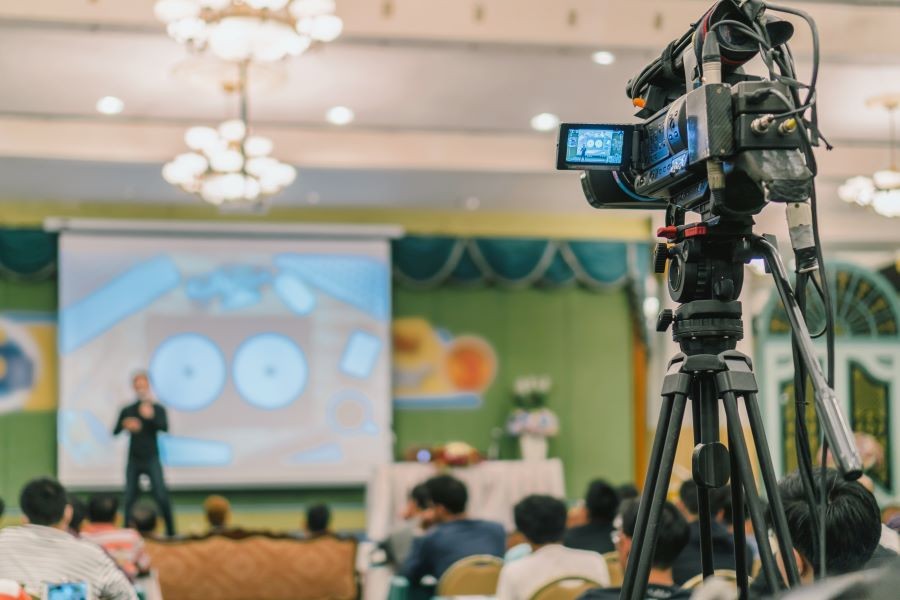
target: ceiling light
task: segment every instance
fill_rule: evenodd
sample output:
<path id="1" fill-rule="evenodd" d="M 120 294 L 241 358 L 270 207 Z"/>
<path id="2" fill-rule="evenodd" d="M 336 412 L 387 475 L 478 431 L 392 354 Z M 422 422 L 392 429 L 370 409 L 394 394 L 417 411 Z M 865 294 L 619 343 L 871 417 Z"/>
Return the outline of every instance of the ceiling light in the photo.
<path id="1" fill-rule="evenodd" d="M 349 124 L 354 120 L 355 116 L 354 112 L 350 108 L 343 106 L 335 106 L 328 110 L 326 114 L 326 119 L 329 123 L 340 126 Z"/>
<path id="2" fill-rule="evenodd" d="M 335 0 L 156 0 L 155 11 L 157 18 L 166 24 L 168 34 L 177 41 L 197 50 L 209 49 L 212 54 L 226 61 L 241 62 L 248 61 L 271 62 L 302 54 L 315 42 L 331 42 L 341 34 L 344 22 L 334 14 Z"/>
<path id="3" fill-rule="evenodd" d="M 536 130 L 542 132 L 548 132 L 556 129 L 560 125 L 560 120 L 557 115 L 550 113 L 541 113 L 531 118 L 531 127 Z"/>
<path id="4" fill-rule="evenodd" d="M 838 194 L 841 199 L 848 203 L 870 208 L 880 215 L 888 217 L 900 217 L 900 167 L 897 162 L 896 151 L 896 125 L 895 118 L 897 110 L 900 106 L 900 94 L 891 94 L 871 99 L 866 103 L 870 106 L 879 106 L 889 110 L 890 164 L 889 169 L 877 171 L 870 176 L 857 176 L 849 179 L 838 189 Z"/>
<path id="5" fill-rule="evenodd" d="M 592 54 L 592 61 L 599 65 L 610 65 L 614 63 L 616 59 L 615 55 L 611 52 L 607 51 L 597 51 Z"/>
<path id="6" fill-rule="evenodd" d="M 104 96 L 97 101 L 96 106 L 96 110 L 100 113 L 106 115 L 113 115 L 120 114 L 124 108 L 124 102 L 119 98 L 112 96 Z"/>

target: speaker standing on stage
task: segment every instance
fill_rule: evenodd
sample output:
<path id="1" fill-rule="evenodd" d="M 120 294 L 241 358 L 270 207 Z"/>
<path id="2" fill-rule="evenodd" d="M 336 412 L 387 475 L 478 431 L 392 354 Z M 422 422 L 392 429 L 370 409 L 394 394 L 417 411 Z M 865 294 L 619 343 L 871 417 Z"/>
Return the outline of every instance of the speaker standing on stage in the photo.
<path id="1" fill-rule="evenodd" d="M 135 402 L 123 408 L 119 415 L 114 431 L 114 436 L 126 429 L 131 435 L 126 473 L 124 500 L 124 515 L 126 523 L 130 522 L 131 511 L 138 497 L 140 476 L 145 473 L 151 481 L 151 490 L 165 522 L 167 535 L 171 536 L 175 535 L 174 521 L 167 489 L 164 481 L 157 440 L 157 434 L 168 430 L 167 414 L 165 408 L 154 401 L 146 372 L 137 372 L 131 380 L 137 398 Z"/>

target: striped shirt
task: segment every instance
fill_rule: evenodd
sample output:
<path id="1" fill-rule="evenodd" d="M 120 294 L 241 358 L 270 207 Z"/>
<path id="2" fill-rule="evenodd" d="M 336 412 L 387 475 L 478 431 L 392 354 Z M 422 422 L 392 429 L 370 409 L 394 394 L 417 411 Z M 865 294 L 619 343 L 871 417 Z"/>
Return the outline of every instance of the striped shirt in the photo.
<path id="1" fill-rule="evenodd" d="M 143 538 L 136 530 L 129 528 L 119 528 L 110 523 L 90 523 L 82 527 L 80 534 L 80 538 L 94 543 L 100 546 L 108 553 L 132 581 L 140 574 L 149 572 L 150 564 L 149 556 L 145 553 Z"/>
<path id="2" fill-rule="evenodd" d="M 78 582 L 85 581 L 91 586 L 92 600 L 138 600 L 135 591 L 124 574 L 101 548 L 93 543 L 76 538 L 67 532 L 55 528 L 35 525 L 26 525 L 0 529 L 0 579 L 9 579 L 22 583 L 30 594 L 40 595 L 44 583 Z"/>

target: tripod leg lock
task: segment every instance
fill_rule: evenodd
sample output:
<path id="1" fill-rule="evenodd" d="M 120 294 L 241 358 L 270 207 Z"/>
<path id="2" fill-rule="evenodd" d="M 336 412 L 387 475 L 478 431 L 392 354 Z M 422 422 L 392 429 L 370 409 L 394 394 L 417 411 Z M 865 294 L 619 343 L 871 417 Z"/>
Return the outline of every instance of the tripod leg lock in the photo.
<path id="1" fill-rule="evenodd" d="M 716 379 L 716 384 L 720 393 L 733 392 L 737 395 L 742 395 L 748 393 L 757 393 L 759 390 L 757 381 L 753 373 L 728 371 L 724 371 L 717 374 Z"/>
<path id="2" fill-rule="evenodd" d="M 729 450 L 720 442 L 711 442 L 713 443 L 698 444 L 694 449 L 692 457 L 692 472 L 694 481 L 699 485 L 706 488 L 718 488 L 727 484 L 731 475 Z"/>

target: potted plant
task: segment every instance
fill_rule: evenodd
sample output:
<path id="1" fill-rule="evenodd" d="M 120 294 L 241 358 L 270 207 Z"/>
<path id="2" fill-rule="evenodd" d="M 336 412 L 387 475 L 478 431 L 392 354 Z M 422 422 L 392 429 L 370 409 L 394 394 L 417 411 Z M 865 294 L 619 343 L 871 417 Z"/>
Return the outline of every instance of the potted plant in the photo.
<path id="1" fill-rule="evenodd" d="M 548 438 L 557 435 L 559 427 L 558 416 L 545 405 L 553 382 L 549 376 L 537 376 L 531 375 L 517 378 L 514 383 L 513 392 L 514 409 L 507 420 L 507 433 L 518 438 L 521 458 L 527 461 L 546 460 L 548 452 Z"/>

